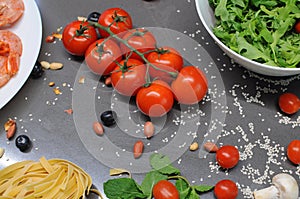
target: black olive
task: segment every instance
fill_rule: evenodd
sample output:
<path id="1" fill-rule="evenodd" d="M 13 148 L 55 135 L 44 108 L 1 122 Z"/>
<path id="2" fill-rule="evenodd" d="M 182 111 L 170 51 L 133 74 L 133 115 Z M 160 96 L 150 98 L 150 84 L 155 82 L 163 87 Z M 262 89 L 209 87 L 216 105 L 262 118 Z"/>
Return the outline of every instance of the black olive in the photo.
<path id="1" fill-rule="evenodd" d="M 36 79 L 42 76 L 44 72 L 43 68 L 42 67 L 42 66 L 39 61 L 36 61 L 36 62 L 32 70 L 30 75 L 31 75 L 32 78 Z"/>
<path id="2" fill-rule="evenodd" d="M 114 111 L 108 110 L 109 111 L 104 111 L 101 115 L 101 120 L 103 124 L 104 125 L 109 127 L 110 126 L 114 125 L 116 122 L 117 115 L 116 114 Z"/>
<path id="3" fill-rule="evenodd" d="M 26 135 L 20 135 L 16 138 L 15 143 L 18 149 L 23 152 L 27 151 L 31 146 L 31 142 L 30 138 Z"/>
<path id="4" fill-rule="evenodd" d="M 89 14 L 87 18 L 88 21 L 97 22 L 98 22 L 98 20 L 101 14 L 98 12 L 93 12 Z"/>

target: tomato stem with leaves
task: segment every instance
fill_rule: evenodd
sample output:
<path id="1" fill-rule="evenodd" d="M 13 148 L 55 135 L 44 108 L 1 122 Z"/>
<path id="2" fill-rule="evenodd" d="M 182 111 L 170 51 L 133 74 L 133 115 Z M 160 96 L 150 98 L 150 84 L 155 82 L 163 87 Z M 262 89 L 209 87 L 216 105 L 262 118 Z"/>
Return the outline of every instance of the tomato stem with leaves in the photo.
<path id="1" fill-rule="evenodd" d="M 162 71 L 167 73 L 174 78 L 176 78 L 178 74 L 177 72 L 171 72 L 157 67 L 153 64 L 148 61 L 144 54 L 144 53 L 139 52 L 138 50 L 134 48 L 130 45 L 129 45 L 127 41 L 121 38 L 116 34 L 113 33 L 110 29 L 110 27 L 107 27 L 95 22 L 91 22 L 89 21 L 90 24 L 97 28 L 99 28 L 107 32 L 111 37 L 115 39 L 119 42 L 124 44 L 127 47 L 133 52 L 140 56 L 143 61 L 147 64 L 147 69 L 148 67 L 148 65 L 152 67 L 157 70 Z M 148 69 L 147 70 L 146 83 L 151 83 L 150 79 L 150 75 L 148 78 Z"/>

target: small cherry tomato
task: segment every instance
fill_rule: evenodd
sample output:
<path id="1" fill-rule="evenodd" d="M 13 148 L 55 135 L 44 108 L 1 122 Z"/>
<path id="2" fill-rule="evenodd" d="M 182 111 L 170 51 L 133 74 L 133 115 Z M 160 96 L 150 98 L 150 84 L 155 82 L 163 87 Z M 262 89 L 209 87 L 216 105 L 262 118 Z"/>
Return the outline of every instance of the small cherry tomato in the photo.
<path id="1" fill-rule="evenodd" d="M 172 108 L 174 100 L 173 97 L 173 93 L 172 95 L 171 89 L 168 84 L 160 80 L 155 80 L 148 86 L 141 88 L 138 92 L 136 98 L 136 103 L 140 111 L 147 115 L 151 117 L 159 117 L 164 115 L 169 112 Z"/>
<path id="2" fill-rule="evenodd" d="M 280 94 L 279 101 L 279 106 L 282 112 L 286 113 L 287 114 L 293 114 L 297 112 L 299 110 L 300 106 L 300 101 L 298 97 L 295 94 L 291 93 L 285 93 L 281 95 Z"/>
<path id="3" fill-rule="evenodd" d="M 122 39 L 127 40 L 128 44 L 132 47 L 134 48 L 141 53 L 143 53 L 146 58 L 147 56 L 149 51 L 155 49 L 156 41 L 156 40 L 152 33 L 149 31 L 145 29 L 133 29 L 127 32 L 126 32 L 122 38 Z M 123 54 L 130 57 L 131 58 L 137 59 L 143 61 L 143 60 L 140 56 L 135 53 L 132 53 L 130 49 L 125 44 L 121 43 L 120 46 Z"/>
<path id="4" fill-rule="evenodd" d="M 181 70 L 183 66 L 183 59 L 179 52 L 177 51 L 173 48 L 165 46 L 166 47 L 156 48 L 154 52 L 149 53 L 147 57 L 148 61 L 157 67 L 159 69 L 154 69 L 156 68 L 152 67 L 149 68 L 149 72 L 152 78 L 157 78 L 161 80 L 165 81 L 169 83 L 173 80 L 172 76 L 166 72 L 159 70 L 160 69 L 171 72 L 177 72 Z"/>
<path id="5" fill-rule="evenodd" d="M 227 179 L 223 180 L 222 180 L 217 183 L 214 188 L 214 193 L 217 199 L 236 199 L 238 195 L 238 189 L 236 185 L 237 184 L 232 181 Z"/>
<path id="6" fill-rule="evenodd" d="M 300 34 L 300 20 L 298 20 L 295 25 L 294 28 L 296 33 Z"/>
<path id="7" fill-rule="evenodd" d="M 232 168 L 238 164 L 239 158 L 239 152 L 237 148 L 231 145 L 225 145 L 218 149 L 218 150 L 216 153 L 216 159 L 219 165 L 223 168 L 228 169 Z"/>
<path id="8" fill-rule="evenodd" d="M 202 100 L 207 92 L 208 88 L 208 84 L 205 76 L 203 72 L 199 69 L 193 66 L 186 66 L 181 69 L 176 79 L 172 82 L 171 87 L 175 97 L 179 103 L 184 104 L 195 104 Z"/>
<path id="9" fill-rule="evenodd" d="M 118 65 L 112 72 L 111 74 L 111 78 L 112 84 L 115 90 L 119 93 L 126 96 L 135 96 L 137 92 L 146 82 L 145 78 L 146 74 L 146 66 L 141 61 L 134 59 L 130 59 L 126 60 L 122 60 Z"/>
<path id="10" fill-rule="evenodd" d="M 63 44 L 65 48 L 70 54 L 78 56 L 84 56 L 86 50 L 91 44 L 97 40 L 97 33 L 94 27 L 92 26 L 87 22 L 78 21 L 74 21 L 70 23 L 64 28 L 62 35 L 62 38 Z"/>
<path id="11" fill-rule="evenodd" d="M 287 148 L 287 155 L 289 160 L 293 163 L 297 165 L 299 165 L 300 163 L 300 140 L 295 140 L 291 141 Z"/>
<path id="12" fill-rule="evenodd" d="M 128 30 L 132 29 L 132 20 L 130 15 L 124 10 L 120 8 L 111 8 L 104 11 L 99 18 L 98 23 L 106 27 L 110 27 L 110 29 L 114 34 L 118 34 Z M 106 31 L 99 28 L 99 32 L 101 36 L 102 37 L 106 37 L 111 36 Z M 123 34 L 119 35 L 120 36 Z"/>
<path id="13" fill-rule="evenodd" d="M 85 56 L 85 60 L 87 65 L 91 70 L 93 72 L 99 75 L 107 75 L 117 66 L 116 61 L 118 62 L 122 60 L 122 55 L 119 47 L 113 40 L 109 39 L 107 40 L 103 39 L 99 39 L 90 45 L 86 51 Z"/>
<path id="14" fill-rule="evenodd" d="M 166 180 L 161 180 L 155 184 L 153 188 L 153 195 L 154 199 L 179 199 L 179 193 L 175 186 L 170 182 Z"/>

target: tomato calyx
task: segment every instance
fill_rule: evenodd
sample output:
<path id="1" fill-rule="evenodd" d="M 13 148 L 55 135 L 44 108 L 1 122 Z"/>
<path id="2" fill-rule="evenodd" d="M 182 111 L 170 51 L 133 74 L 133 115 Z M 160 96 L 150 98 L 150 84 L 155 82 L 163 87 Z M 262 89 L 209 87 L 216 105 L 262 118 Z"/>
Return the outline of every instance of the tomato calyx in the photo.
<path id="1" fill-rule="evenodd" d="M 84 26 L 81 24 L 78 30 L 76 30 L 74 37 L 77 37 L 82 36 L 87 38 L 91 37 L 90 36 L 83 33 L 87 30 L 88 30 L 88 26 Z"/>
<path id="2" fill-rule="evenodd" d="M 155 51 L 156 52 L 160 55 L 165 54 L 170 52 L 170 50 L 168 49 L 160 48 L 156 48 Z"/>
<path id="3" fill-rule="evenodd" d="M 117 72 L 122 72 L 122 73 L 124 77 L 124 73 L 129 72 L 130 72 L 130 68 L 137 66 L 135 64 L 129 65 L 128 64 L 128 60 L 126 59 L 123 64 L 121 64 L 118 62 L 115 63 L 119 66 L 119 70 L 112 71 L 112 73 Z"/>
<path id="4" fill-rule="evenodd" d="M 98 44 L 99 43 L 96 44 L 97 48 L 96 52 L 97 52 L 100 58 L 103 54 L 108 54 L 106 53 L 111 54 L 109 51 L 105 51 L 104 48 L 104 43 Z"/>
<path id="5" fill-rule="evenodd" d="M 116 11 L 115 9 L 114 14 L 112 17 L 113 21 L 108 27 L 112 26 L 114 24 L 112 23 L 117 23 L 122 22 L 127 23 L 126 20 L 127 20 L 127 16 L 118 15 L 117 10 Z"/>

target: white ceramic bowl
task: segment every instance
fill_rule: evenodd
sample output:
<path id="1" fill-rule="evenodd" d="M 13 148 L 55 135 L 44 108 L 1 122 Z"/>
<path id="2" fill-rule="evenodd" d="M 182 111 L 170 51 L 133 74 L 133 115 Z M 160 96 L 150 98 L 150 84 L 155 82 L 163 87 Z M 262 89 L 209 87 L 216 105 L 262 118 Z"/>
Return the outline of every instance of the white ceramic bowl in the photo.
<path id="1" fill-rule="evenodd" d="M 226 54 L 230 57 L 236 62 L 247 69 L 260 74 L 271 76 L 289 76 L 293 75 L 300 74 L 300 68 L 284 68 L 272 66 L 267 65 L 256 62 L 249 59 L 240 55 L 234 51 L 232 50 L 219 40 L 214 34 L 212 29 L 213 29 L 216 20 L 212 9 L 209 4 L 208 0 L 195 0 L 196 4 L 197 11 L 201 21 L 208 32 L 213 39 Z"/>

